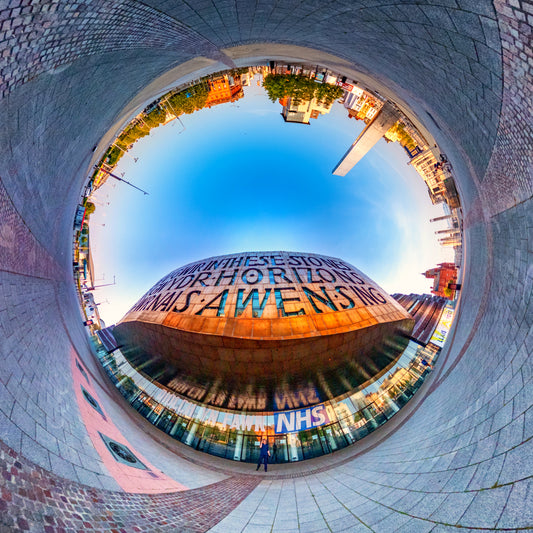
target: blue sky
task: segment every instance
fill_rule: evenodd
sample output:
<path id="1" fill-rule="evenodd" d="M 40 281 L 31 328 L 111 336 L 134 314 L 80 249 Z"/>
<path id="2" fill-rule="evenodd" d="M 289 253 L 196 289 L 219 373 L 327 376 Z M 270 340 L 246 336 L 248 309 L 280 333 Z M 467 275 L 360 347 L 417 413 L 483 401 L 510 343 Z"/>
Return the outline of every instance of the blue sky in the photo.
<path id="1" fill-rule="evenodd" d="M 140 140 L 120 162 L 115 172 L 149 192 L 148 197 L 128 186 L 111 179 L 96 193 L 96 211 L 91 218 L 91 244 L 98 284 L 110 283 L 116 275 L 116 285 L 99 289 L 94 294 L 102 317 L 108 325 L 117 322 L 141 295 L 163 276 L 180 265 L 210 256 L 252 250 L 287 250 L 316 253 L 340 257 L 362 270 L 389 292 L 429 292 L 430 281 L 419 274 L 441 261 L 453 259 L 449 251 L 439 247 L 434 231 L 444 226 L 429 223 L 429 218 L 443 214 L 442 207 L 431 205 L 424 182 L 407 163 L 407 156 L 398 144 L 381 141 L 344 177 L 333 176 L 331 171 L 365 125 L 348 117 L 347 109 L 336 103 L 330 113 L 311 121 L 311 125 L 286 124 L 280 114 L 282 105 L 269 101 L 255 78 L 251 87 L 245 87 L 245 97 L 234 104 L 224 104 L 181 117 L 185 130 L 177 120 L 154 129 L 149 136 Z"/>

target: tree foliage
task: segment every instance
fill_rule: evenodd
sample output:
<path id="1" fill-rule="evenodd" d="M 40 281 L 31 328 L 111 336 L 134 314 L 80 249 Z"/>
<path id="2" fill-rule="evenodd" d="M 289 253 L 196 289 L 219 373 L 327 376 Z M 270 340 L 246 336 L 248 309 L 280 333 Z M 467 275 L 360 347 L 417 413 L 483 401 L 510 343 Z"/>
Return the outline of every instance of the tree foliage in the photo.
<path id="1" fill-rule="evenodd" d="M 131 122 L 117 138 L 115 142 L 116 146 L 112 146 L 106 155 L 105 162 L 112 166 L 116 164 L 126 150 L 139 139 L 148 135 L 152 129 L 165 122 L 168 110 L 168 112 L 177 116 L 184 114 L 190 114 L 204 107 L 208 96 L 208 85 L 202 82 L 201 84 L 191 87 L 169 96 L 149 112 L 142 114 Z"/>
<path id="2" fill-rule="evenodd" d="M 267 92 L 269 99 L 274 102 L 285 97 L 290 97 L 296 103 L 300 103 L 303 101 L 309 101 L 315 98 L 319 102 L 326 104 L 330 104 L 336 99 L 343 95 L 343 90 L 341 87 L 327 83 L 317 83 L 312 79 L 305 76 L 290 74 L 286 75 L 282 74 L 269 74 L 264 79 L 263 86 Z"/>
<path id="3" fill-rule="evenodd" d="M 150 134 L 151 129 L 157 127 L 166 121 L 167 112 L 176 116 L 184 114 L 190 114 L 204 107 L 206 103 L 209 91 L 208 85 L 205 79 L 198 84 L 175 93 L 169 93 L 162 98 L 158 105 L 156 105 L 147 113 L 143 113 L 133 120 L 122 132 L 116 139 L 113 145 L 111 145 L 103 157 L 99 166 L 105 163 L 111 166 L 115 166 L 128 149 L 138 140 Z M 234 72 L 244 71 L 249 69 L 238 69 Z"/>
<path id="4" fill-rule="evenodd" d="M 113 166 L 118 163 L 123 154 L 122 150 L 116 146 L 111 146 L 106 153 L 101 163 L 105 163 L 111 166 Z"/>
<path id="5" fill-rule="evenodd" d="M 151 113 L 146 114 L 143 118 L 144 123 L 150 128 L 157 127 L 161 124 L 165 122 L 166 118 L 166 112 L 161 107 L 157 107 L 150 112 Z"/>
<path id="6" fill-rule="evenodd" d="M 416 141 L 413 139 L 405 129 L 405 126 L 399 121 L 391 127 L 389 131 L 390 133 L 394 133 L 398 136 L 398 141 L 402 147 L 407 147 L 411 151 L 415 149 L 417 145 Z"/>
<path id="7" fill-rule="evenodd" d="M 111 148 L 121 151 L 120 149 L 127 150 L 131 144 L 135 143 L 139 139 L 145 136 L 149 135 L 151 128 L 148 124 L 144 119 L 137 119 L 130 124 L 118 137 L 115 142 L 118 147 Z"/>
<path id="8" fill-rule="evenodd" d="M 85 204 L 86 210 L 85 214 L 86 218 L 90 216 L 91 214 L 95 212 L 95 204 L 91 202 L 87 201 Z"/>
<path id="9" fill-rule="evenodd" d="M 115 142 L 116 146 L 111 148 L 112 162 L 109 162 L 110 165 L 116 164 L 122 155 L 124 150 L 126 150 L 139 139 L 148 135 L 152 129 L 165 122 L 166 118 L 166 112 L 161 106 L 157 106 L 149 112 L 141 115 L 132 121 L 117 138 Z"/>
<path id="10" fill-rule="evenodd" d="M 342 88 L 336 85 L 332 85 L 328 83 L 323 83 L 321 84 L 316 84 L 315 98 L 320 102 L 327 104 L 331 104 L 334 100 L 342 96 L 344 92 Z"/>
<path id="11" fill-rule="evenodd" d="M 202 83 L 200 84 L 174 94 L 167 98 L 165 105 L 171 113 L 177 116 L 184 114 L 192 114 L 197 110 L 202 109 L 205 105 L 209 91 L 207 84 Z"/>

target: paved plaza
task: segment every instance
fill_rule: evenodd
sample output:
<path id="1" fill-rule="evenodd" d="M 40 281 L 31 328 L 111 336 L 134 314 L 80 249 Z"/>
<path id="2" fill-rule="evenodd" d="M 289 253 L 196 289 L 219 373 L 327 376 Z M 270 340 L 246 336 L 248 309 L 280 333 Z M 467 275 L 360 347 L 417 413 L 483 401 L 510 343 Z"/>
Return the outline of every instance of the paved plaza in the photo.
<path id="1" fill-rule="evenodd" d="M 434 0 L 394 3 L 377 0 L 314 2 L 283 1 L 177 0 L 0 0 L 0 471 L 0 531 L 142 531 L 285 532 L 340 531 L 413 532 L 515 531 L 533 529 L 533 184 L 532 49 L 533 3 L 527 0 Z M 101 369 L 85 331 L 72 278 L 72 223 L 90 168 L 99 161 L 110 142 L 138 110 L 171 87 L 223 69 L 277 59 L 321 63 L 356 79 L 374 75 L 384 94 L 408 107 L 432 134 L 454 167 L 465 220 L 464 280 L 457 320 L 431 375 L 411 402 L 374 434 L 338 452 L 296 464 L 272 465 L 267 473 L 255 471 L 255 465 L 224 460 L 195 451 L 164 434 L 131 409 Z M 96 435 L 104 430 L 147 463 L 149 473 L 103 462 Z M 101 408 L 99 414 L 81 406 L 80 383 Z"/>

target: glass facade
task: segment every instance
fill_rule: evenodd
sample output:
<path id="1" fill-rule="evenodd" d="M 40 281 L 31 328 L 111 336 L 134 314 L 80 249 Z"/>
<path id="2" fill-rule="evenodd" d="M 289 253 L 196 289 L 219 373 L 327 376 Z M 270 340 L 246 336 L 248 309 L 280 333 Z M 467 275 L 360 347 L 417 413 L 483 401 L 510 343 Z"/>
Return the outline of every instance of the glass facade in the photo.
<path id="1" fill-rule="evenodd" d="M 406 347 L 415 322 L 406 309 L 361 271 L 343 260 L 317 254 L 281 251 L 258 252 L 254 251 L 207 258 L 178 268 L 161 279 L 140 298 L 111 331 L 126 359 L 146 376 L 182 398 L 218 409 L 251 413 L 276 412 L 324 403 L 364 386 L 392 368 Z M 300 413 L 298 420 L 307 420 L 307 413 Z M 316 413 L 305 427 L 315 424 Z"/>
<path id="2" fill-rule="evenodd" d="M 345 447 L 363 438 L 395 415 L 410 399 L 420 387 L 431 370 L 441 348 L 432 343 L 424 346 L 410 340 L 407 347 L 393 367 L 384 375 L 370 385 L 323 403 L 286 411 L 254 412 L 223 410 L 192 401 L 161 385 L 135 369 L 118 349 L 109 354 L 96 336 L 92 338 L 101 363 L 117 388 L 133 407 L 155 426 L 177 440 L 200 451 L 231 460 L 254 463 L 258 461 L 260 437 L 267 436 L 271 451 L 271 463 L 284 463 L 304 460 L 330 453 Z"/>

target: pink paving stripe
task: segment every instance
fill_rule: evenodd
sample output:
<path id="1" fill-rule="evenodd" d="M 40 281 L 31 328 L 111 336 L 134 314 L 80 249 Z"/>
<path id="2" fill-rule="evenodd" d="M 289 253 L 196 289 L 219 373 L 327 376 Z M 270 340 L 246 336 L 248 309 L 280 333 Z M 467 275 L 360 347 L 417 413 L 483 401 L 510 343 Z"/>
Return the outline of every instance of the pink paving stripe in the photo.
<path id="1" fill-rule="evenodd" d="M 94 446 L 106 468 L 118 484 L 125 492 L 132 493 L 157 494 L 187 490 L 187 487 L 175 481 L 149 463 L 124 437 L 103 409 L 99 399 L 90 381 L 89 374 L 77 357 L 75 351 L 72 350 L 71 364 L 75 393 L 82 419 Z M 137 468 L 116 460 L 101 436 L 102 435 L 127 447 L 148 469 Z M 101 412 L 94 408 L 85 397 L 83 389 L 97 402 Z M 78 368 L 77 361 L 84 373 Z"/>

